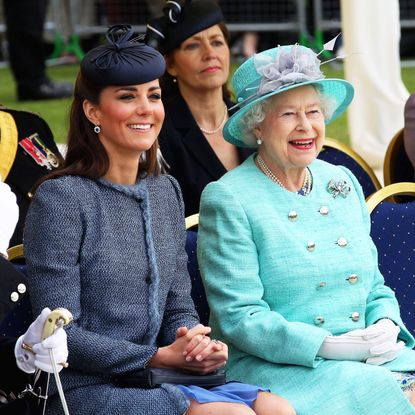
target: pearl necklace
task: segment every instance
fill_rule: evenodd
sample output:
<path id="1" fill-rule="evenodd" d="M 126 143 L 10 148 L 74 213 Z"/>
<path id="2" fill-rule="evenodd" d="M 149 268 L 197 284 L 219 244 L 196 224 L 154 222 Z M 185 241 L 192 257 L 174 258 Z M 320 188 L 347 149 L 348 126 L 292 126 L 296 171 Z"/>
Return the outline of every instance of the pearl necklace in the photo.
<path id="1" fill-rule="evenodd" d="M 282 189 L 288 190 L 284 185 L 278 178 L 270 169 L 259 154 L 257 154 L 256 159 L 256 163 L 260 170 L 273 181 L 279 185 Z M 306 196 L 310 193 L 312 185 L 312 177 L 310 173 L 308 168 L 306 168 L 306 172 L 302 186 L 296 193 Z"/>
<path id="2" fill-rule="evenodd" d="M 212 130 L 208 130 L 203 128 L 199 125 L 198 126 L 200 130 L 204 133 L 208 135 L 211 135 L 217 133 L 223 126 L 224 125 L 227 118 L 228 113 L 228 109 L 226 105 L 225 106 L 224 116 L 218 127 Z"/>

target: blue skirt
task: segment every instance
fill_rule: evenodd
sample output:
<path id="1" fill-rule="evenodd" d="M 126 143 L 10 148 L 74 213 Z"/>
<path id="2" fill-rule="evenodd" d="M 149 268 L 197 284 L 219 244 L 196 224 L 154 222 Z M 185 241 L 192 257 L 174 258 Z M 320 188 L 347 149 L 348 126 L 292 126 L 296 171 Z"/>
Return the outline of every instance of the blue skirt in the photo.
<path id="1" fill-rule="evenodd" d="M 392 372 L 397 381 L 398 381 L 399 385 L 404 392 L 409 391 L 411 391 L 415 389 L 415 372 Z"/>
<path id="2" fill-rule="evenodd" d="M 190 386 L 177 385 L 178 388 L 182 390 L 187 397 L 201 404 L 215 402 L 224 402 L 245 404 L 251 408 L 258 395 L 258 392 L 264 391 L 269 392 L 269 390 L 261 388 L 260 387 L 238 382 L 228 382 L 226 384 L 209 389 L 205 389 L 201 387 L 192 385 Z"/>

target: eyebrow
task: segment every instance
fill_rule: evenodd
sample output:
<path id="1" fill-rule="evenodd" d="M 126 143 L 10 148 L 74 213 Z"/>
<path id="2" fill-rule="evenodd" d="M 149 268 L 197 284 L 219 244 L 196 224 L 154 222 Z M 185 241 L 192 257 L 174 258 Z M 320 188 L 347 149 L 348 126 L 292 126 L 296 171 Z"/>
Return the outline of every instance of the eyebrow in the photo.
<path id="1" fill-rule="evenodd" d="M 116 92 L 123 91 L 129 91 L 136 92 L 137 90 L 137 88 L 132 86 L 123 86 L 117 89 L 116 88 Z M 151 92 L 155 90 L 161 90 L 161 87 L 159 86 L 153 86 L 149 88 L 149 92 L 150 90 Z"/>
<path id="2" fill-rule="evenodd" d="M 209 41 L 210 40 L 217 38 L 222 38 L 223 36 L 222 34 L 218 33 L 216 34 L 214 34 L 208 37 Z M 193 39 L 194 40 L 201 40 L 202 38 L 201 36 L 195 35 L 193 36 L 192 37 L 187 40 L 189 40 Z"/>
<path id="3" fill-rule="evenodd" d="M 286 104 L 281 104 L 280 107 L 282 109 L 296 109 L 297 107 L 298 106 Z M 305 106 L 306 108 L 316 106 L 321 106 L 321 102 L 317 101 L 314 102 L 309 104 L 308 104 Z"/>

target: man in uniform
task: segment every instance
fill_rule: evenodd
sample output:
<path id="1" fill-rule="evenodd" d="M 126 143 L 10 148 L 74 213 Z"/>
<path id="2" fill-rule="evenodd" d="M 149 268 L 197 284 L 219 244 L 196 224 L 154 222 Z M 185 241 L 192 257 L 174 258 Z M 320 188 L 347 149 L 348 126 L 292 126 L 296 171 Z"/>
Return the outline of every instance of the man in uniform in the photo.
<path id="1" fill-rule="evenodd" d="M 56 361 L 61 363 L 56 366 L 56 370 L 60 371 L 65 363 L 68 355 L 66 333 L 61 328 L 42 342 L 43 329 L 46 321 L 51 312 L 47 307 L 42 312 L 23 334 L 18 339 L 14 337 L 0 336 L 0 415 L 11 414 L 15 415 L 34 414 L 43 406 L 43 401 L 34 395 L 38 392 L 35 388 L 32 393 L 27 386 L 34 383 L 31 374 L 38 368 L 47 372 L 54 372 L 49 356 L 49 349 L 53 349 Z M 26 295 L 26 288 L 27 284 L 25 276 L 16 269 L 14 265 L 7 260 L 7 248 L 11 236 L 18 219 L 19 211 L 16 201 L 16 197 L 5 183 L 0 182 L 0 322 L 12 315 L 17 303 Z M 19 399 L 19 394 L 24 390 L 26 391 Z M 13 325 L 13 318 L 9 321 Z M 35 384 L 40 385 L 39 381 Z"/>
<path id="2" fill-rule="evenodd" d="M 39 115 L 30 112 L 12 109 L 0 106 L 0 175 L 3 181 L 9 185 L 16 196 L 20 212 L 19 220 L 9 246 L 14 246 L 22 243 L 23 226 L 30 200 L 32 188 L 38 180 L 60 165 L 63 161 L 55 142 L 51 131 L 48 125 Z"/>

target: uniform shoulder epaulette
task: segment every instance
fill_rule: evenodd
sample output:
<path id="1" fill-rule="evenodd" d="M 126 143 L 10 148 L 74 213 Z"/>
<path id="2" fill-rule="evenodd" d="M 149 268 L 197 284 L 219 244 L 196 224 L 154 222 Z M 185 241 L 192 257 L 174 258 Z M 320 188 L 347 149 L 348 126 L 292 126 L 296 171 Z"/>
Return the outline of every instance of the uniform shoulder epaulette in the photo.
<path id="1" fill-rule="evenodd" d="M 16 124 L 12 115 L 5 111 L 2 111 L 0 107 L 0 175 L 3 182 L 8 175 L 11 169 L 15 159 L 18 145 L 18 133 Z"/>

